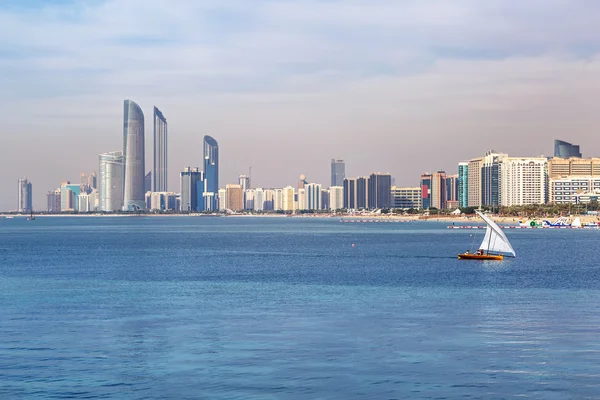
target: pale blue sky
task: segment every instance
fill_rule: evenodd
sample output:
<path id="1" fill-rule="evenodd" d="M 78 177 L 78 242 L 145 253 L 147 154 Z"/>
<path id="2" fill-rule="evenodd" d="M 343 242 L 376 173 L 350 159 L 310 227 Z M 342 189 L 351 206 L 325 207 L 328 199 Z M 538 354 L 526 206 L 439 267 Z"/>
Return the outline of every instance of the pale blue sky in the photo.
<path id="1" fill-rule="evenodd" d="M 0 151 L 0 210 L 15 208 L 17 179 L 26 175 L 34 184 L 34 207 L 44 207 L 44 193 L 67 179 L 77 182 L 80 172 L 97 169 L 98 153 L 120 149 L 122 129 L 122 102 L 126 97 L 138 102 L 146 114 L 147 170 L 151 169 L 152 106 L 159 106 L 169 121 L 170 190 L 179 191 L 178 172 L 185 166 L 201 165 L 201 140 L 206 133 L 220 141 L 223 185 L 253 166 L 254 183 L 266 187 L 294 184 L 302 172 L 312 181 L 329 184 L 329 160 L 333 157 L 345 157 L 349 176 L 366 175 L 373 171 L 391 171 L 399 185 L 415 185 L 421 172 L 442 169 L 454 172 L 459 161 L 480 155 L 489 147 L 515 155 L 549 155 L 554 137 L 581 144 L 585 156 L 600 155 L 599 128 L 600 58 L 599 2 L 556 0 L 505 1 L 351 0 L 229 0 L 70 0 L 5 0 L 0 3 L 0 107 L 4 111 Z"/>

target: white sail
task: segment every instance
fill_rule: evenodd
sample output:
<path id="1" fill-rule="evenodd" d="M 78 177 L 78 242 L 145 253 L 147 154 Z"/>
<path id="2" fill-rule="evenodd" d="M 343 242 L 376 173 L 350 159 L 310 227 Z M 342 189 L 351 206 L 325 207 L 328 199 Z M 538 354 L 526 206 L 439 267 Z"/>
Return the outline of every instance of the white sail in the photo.
<path id="1" fill-rule="evenodd" d="M 480 248 L 486 252 L 505 254 L 515 257 L 516 254 L 508 239 L 500 227 L 491 219 L 480 212 L 476 211 L 477 214 L 486 222 L 487 226 L 486 233 Z"/>
<path id="2" fill-rule="evenodd" d="M 572 222 L 571 226 L 574 227 L 582 227 L 582 223 L 579 217 L 576 217 L 574 221 Z"/>

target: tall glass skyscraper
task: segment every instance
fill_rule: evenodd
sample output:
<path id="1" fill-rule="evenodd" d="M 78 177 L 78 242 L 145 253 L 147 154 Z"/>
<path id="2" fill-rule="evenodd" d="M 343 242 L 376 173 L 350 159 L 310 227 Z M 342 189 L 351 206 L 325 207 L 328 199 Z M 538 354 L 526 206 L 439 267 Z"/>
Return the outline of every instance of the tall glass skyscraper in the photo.
<path id="1" fill-rule="evenodd" d="M 18 212 L 23 212 L 27 213 L 32 211 L 32 184 L 26 179 L 18 179 Z"/>
<path id="2" fill-rule="evenodd" d="M 146 205 L 144 188 L 145 166 L 144 116 L 141 108 L 134 102 L 130 100 L 124 100 L 124 123 L 123 144 L 124 166 L 124 191 L 123 210 L 130 211 L 144 209 Z"/>
<path id="3" fill-rule="evenodd" d="M 204 168 L 205 186 L 204 195 L 208 198 L 204 205 L 206 210 L 217 210 L 217 204 L 216 204 L 219 188 L 219 168 L 218 145 L 217 141 L 209 135 L 204 136 Z"/>
<path id="4" fill-rule="evenodd" d="M 123 209 L 123 177 L 124 173 L 123 154 L 121 151 L 102 153 L 99 157 L 99 178 L 100 210 L 108 212 L 117 211 Z"/>
<path id="5" fill-rule="evenodd" d="M 167 192 L 167 123 L 166 119 L 158 108 L 154 106 L 154 153 L 153 182 L 153 192 Z"/>
<path id="6" fill-rule="evenodd" d="M 342 186 L 345 178 L 345 161 L 340 159 L 331 159 L 331 186 Z"/>
<path id="7" fill-rule="evenodd" d="M 468 207 L 468 162 L 460 162 L 458 166 L 458 197 L 459 207 L 464 208 Z"/>
<path id="8" fill-rule="evenodd" d="M 554 157 L 565 158 L 569 158 L 573 157 L 577 158 L 581 158 L 582 156 L 579 145 L 574 145 L 564 141 L 558 140 L 554 140 Z"/>
<path id="9" fill-rule="evenodd" d="M 374 173 L 370 175 L 368 182 L 368 208 L 373 209 L 389 209 L 391 206 L 391 175 L 388 173 L 385 174 L 381 173 Z"/>

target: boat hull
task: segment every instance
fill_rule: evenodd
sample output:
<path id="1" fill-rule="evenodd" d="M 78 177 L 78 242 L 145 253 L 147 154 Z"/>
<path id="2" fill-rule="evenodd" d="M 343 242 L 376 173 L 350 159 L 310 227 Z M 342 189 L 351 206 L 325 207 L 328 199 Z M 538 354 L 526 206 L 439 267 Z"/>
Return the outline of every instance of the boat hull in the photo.
<path id="1" fill-rule="evenodd" d="M 483 254 L 484 255 L 476 254 L 459 254 L 457 259 L 470 260 L 503 260 L 505 256 L 501 255 Z"/>

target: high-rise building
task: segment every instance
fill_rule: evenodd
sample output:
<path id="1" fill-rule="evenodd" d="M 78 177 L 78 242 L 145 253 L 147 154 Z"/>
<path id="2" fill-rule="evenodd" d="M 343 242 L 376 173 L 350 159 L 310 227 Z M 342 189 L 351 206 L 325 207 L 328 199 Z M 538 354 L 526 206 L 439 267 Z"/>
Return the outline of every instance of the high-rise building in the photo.
<path id="1" fill-rule="evenodd" d="M 343 186 L 343 182 L 345 178 L 345 161 L 341 159 L 331 159 L 331 186 Z"/>
<path id="2" fill-rule="evenodd" d="M 221 188 L 218 193 L 219 211 L 224 211 L 228 208 L 227 205 L 227 198 L 226 193 L 227 195 L 226 189 Z"/>
<path id="3" fill-rule="evenodd" d="M 433 176 L 429 173 L 425 173 L 421 175 L 420 185 L 421 191 L 421 205 L 424 210 L 427 210 L 432 207 L 432 201 L 431 197 L 432 189 L 432 182 Z"/>
<path id="4" fill-rule="evenodd" d="M 292 186 L 288 186 L 282 189 L 282 210 L 285 211 L 289 212 L 291 211 L 295 211 L 296 207 L 295 206 L 295 191 L 293 187 Z"/>
<path id="5" fill-rule="evenodd" d="M 87 193 L 88 191 L 88 179 L 85 173 L 86 172 L 82 172 L 80 176 L 80 187 L 81 193 Z"/>
<path id="6" fill-rule="evenodd" d="M 375 209 L 389 209 L 391 206 L 391 174 L 387 173 L 374 173 L 370 175 L 368 182 L 368 203 L 366 208 Z"/>
<path id="7" fill-rule="evenodd" d="M 563 158 L 581 158 L 582 156 L 579 145 L 574 145 L 570 143 L 564 141 L 558 140 L 554 140 L 554 157 Z"/>
<path id="8" fill-rule="evenodd" d="M 167 192 L 167 179 L 168 175 L 167 166 L 167 142 L 168 138 L 167 121 L 160 110 L 155 105 L 154 110 L 154 148 L 153 179 L 154 177 L 152 190 L 155 192 Z"/>
<path id="9" fill-rule="evenodd" d="M 468 179 L 468 162 L 460 162 L 458 165 L 458 197 L 459 207 L 464 208 L 468 207 L 468 184 L 469 186 Z"/>
<path id="10" fill-rule="evenodd" d="M 258 188 L 254 189 L 254 205 L 253 210 L 256 211 L 263 211 L 264 209 L 265 198 L 264 194 L 265 194 L 263 189 L 261 188 Z"/>
<path id="11" fill-rule="evenodd" d="M 575 176 L 600 176 L 600 158 L 555 158 L 550 159 L 548 163 L 549 173 L 549 177 L 552 179 L 556 179 L 560 177 Z"/>
<path id="12" fill-rule="evenodd" d="M 333 186 L 329 188 L 329 209 L 333 211 L 340 210 L 344 208 L 344 186 Z"/>
<path id="13" fill-rule="evenodd" d="M 443 210 L 447 208 L 447 198 L 446 179 L 446 175 L 445 171 L 437 171 L 432 174 L 431 179 L 431 207 L 439 210 Z"/>
<path id="14" fill-rule="evenodd" d="M 306 207 L 307 210 L 322 210 L 322 184 L 310 183 L 305 185 Z"/>
<path id="15" fill-rule="evenodd" d="M 61 193 L 60 189 L 54 189 L 56 190 L 52 190 L 47 193 L 47 212 L 52 213 L 57 213 L 61 211 Z"/>
<path id="16" fill-rule="evenodd" d="M 263 209 L 266 211 L 274 211 L 275 194 L 275 190 L 271 189 L 264 189 L 263 198 Z"/>
<path id="17" fill-rule="evenodd" d="M 18 212 L 30 213 L 33 210 L 32 205 L 32 184 L 26 179 L 19 179 L 18 182 L 18 209 L 17 207 Z"/>
<path id="18" fill-rule="evenodd" d="M 459 194 L 459 181 L 458 174 L 454 174 L 456 175 L 451 175 L 446 177 L 446 194 L 447 192 L 446 198 L 448 202 L 458 202 Z"/>
<path id="19" fill-rule="evenodd" d="M 398 188 L 394 186 L 391 188 L 392 196 L 392 208 L 397 209 L 421 209 L 421 198 L 422 194 L 421 187 L 416 187 Z"/>
<path id="20" fill-rule="evenodd" d="M 357 178 L 349 178 L 351 179 L 346 178 L 343 182 L 343 209 L 353 210 L 357 209 L 357 204 L 356 200 L 357 196 Z"/>
<path id="21" fill-rule="evenodd" d="M 244 209 L 244 205 L 243 200 L 244 198 L 241 185 L 226 184 L 227 209 L 234 211 L 240 211 Z"/>
<path id="22" fill-rule="evenodd" d="M 152 192 L 152 171 L 148 171 L 150 172 L 147 172 L 144 178 L 144 191 L 145 193 L 150 192 Z"/>
<path id="23" fill-rule="evenodd" d="M 247 210 L 253 210 L 255 206 L 255 190 L 253 189 L 247 189 L 244 194 L 244 209 Z"/>
<path id="24" fill-rule="evenodd" d="M 369 190 L 370 186 L 370 182 L 369 177 L 360 177 L 356 179 L 356 196 L 355 200 L 357 209 L 369 209 L 370 207 L 370 194 Z M 374 206 L 371 208 L 375 208 Z"/>
<path id="25" fill-rule="evenodd" d="M 482 174 L 483 158 L 477 158 L 471 159 L 468 163 L 468 207 L 480 207 L 482 204 Z"/>
<path id="26" fill-rule="evenodd" d="M 500 172 L 500 166 L 504 158 L 509 156 L 506 154 L 498 153 L 492 150 L 485 154 L 481 171 L 481 182 L 482 204 L 484 206 L 488 206 L 495 207 L 501 205 Z"/>
<path id="27" fill-rule="evenodd" d="M 90 189 L 91 190 L 98 189 L 96 170 L 92 171 L 88 177 L 88 186 Z"/>
<path id="28" fill-rule="evenodd" d="M 205 195 L 207 202 L 204 209 L 207 210 L 214 210 L 218 207 L 216 203 L 219 187 L 219 149 L 217 141 L 210 136 L 206 135 L 204 138 L 204 173 L 206 182 L 205 185 Z"/>
<path id="29" fill-rule="evenodd" d="M 99 209 L 106 212 L 118 211 L 123 209 L 124 169 L 124 159 L 122 151 L 104 153 L 99 155 L 99 194 L 100 202 Z"/>
<path id="30" fill-rule="evenodd" d="M 61 211 L 68 211 L 77 212 L 79 209 L 79 197 L 81 194 L 81 184 L 71 184 L 67 181 L 61 185 Z"/>
<path id="31" fill-rule="evenodd" d="M 124 191 L 123 210 L 128 211 L 133 211 L 145 208 L 145 152 L 144 129 L 144 116 L 140 107 L 134 102 L 130 100 L 124 100 L 124 132 L 123 136 L 124 174 Z"/>
<path id="32" fill-rule="evenodd" d="M 180 173 L 180 189 L 181 201 L 181 211 L 185 211 L 189 212 L 196 211 L 204 211 L 204 181 L 205 177 L 203 172 L 198 167 L 194 168 L 186 167 L 183 172 Z"/>
<path id="33" fill-rule="evenodd" d="M 304 186 L 303 188 L 299 188 L 297 192 L 297 206 L 296 208 L 303 211 L 308 210 L 308 204 L 306 193 L 307 195 L 306 189 Z"/>
<path id="34" fill-rule="evenodd" d="M 299 178 L 298 185 L 298 189 L 300 189 L 304 188 L 307 183 L 308 185 L 308 181 L 306 180 L 306 176 L 305 174 L 301 174 Z"/>
<path id="35" fill-rule="evenodd" d="M 279 189 L 274 189 L 273 204 L 273 210 L 276 211 L 283 211 L 283 189 L 277 188 Z"/>
<path id="36" fill-rule="evenodd" d="M 250 178 L 246 175 L 240 175 L 238 178 L 238 182 L 244 192 L 249 189 L 251 188 L 250 183 Z"/>
<path id="37" fill-rule="evenodd" d="M 533 204 L 545 204 L 548 200 L 548 181 L 547 158 L 531 158 L 505 157 L 501 163 L 501 201 L 502 206 L 517 206 Z"/>

